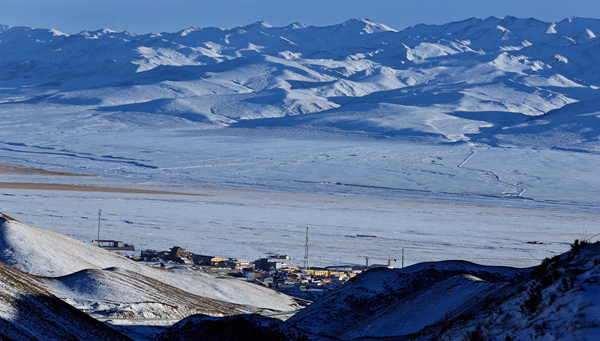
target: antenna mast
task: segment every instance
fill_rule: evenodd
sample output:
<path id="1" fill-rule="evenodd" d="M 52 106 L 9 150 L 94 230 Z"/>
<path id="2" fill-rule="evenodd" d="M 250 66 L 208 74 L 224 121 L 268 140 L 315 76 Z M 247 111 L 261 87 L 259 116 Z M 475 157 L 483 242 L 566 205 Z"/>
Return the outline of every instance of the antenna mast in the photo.
<path id="1" fill-rule="evenodd" d="M 101 209 L 99 209 L 98 216 L 99 216 L 98 225 L 98 239 L 97 241 L 99 247 L 100 245 L 100 230 L 101 214 L 102 213 Z"/>
<path id="2" fill-rule="evenodd" d="M 305 270 L 310 270 L 309 259 L 309 237 L 308 235 L 309 229 L 307 226 L 306 231 L 306 236 L 305 249 L 304 266 Z"/>

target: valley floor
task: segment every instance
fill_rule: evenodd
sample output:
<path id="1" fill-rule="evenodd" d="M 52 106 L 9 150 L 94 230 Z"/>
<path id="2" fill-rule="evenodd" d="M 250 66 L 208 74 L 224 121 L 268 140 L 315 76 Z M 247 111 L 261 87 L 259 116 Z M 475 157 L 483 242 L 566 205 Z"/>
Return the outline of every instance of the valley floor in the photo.
<path id="1" fill-rule="evenodd" d="M 592 237 L 600 214 L 593 212 L 581 212 L 544 208 L 510 207 L 429 200 L 408 200 L 252 190 L 183 185 L 160 185 L 102 178 L 85 178 L 84 182 L 78 177 L 3 174 L 2 178 L 16 186 L 5 185 L 0 201 L 0 210 L 29 225 L 51 230 L 88 242 L 97 238 L 98 210 L 102 208 L 101 239 L 113 239 L 135 244 L 137 250 L 148 249 L 164 250 L 176 245 L 196 253 L 253 260 L 268 253 L 289 254 L 293 265 L 303 264 L 305 228 L 310 227 L 311 264 L 316 267 L 337 264 L 363 264 L 368 256 L 371 263 L 386 263 L 388 255 L 397 260 L 391 264 L 400 268 L 403 248 L 405 266 L 421 262 L 451 259 L 463 259 L 482 264 L 524 267 L 537 265 L 543 259 L 568 250 L 571 240 Z M 28 189 L 18 183 L 39 184 Z M 73 190 L 71 183 L 86 184 Z M 529 244 L 537 240 L 544 244 Z"/>

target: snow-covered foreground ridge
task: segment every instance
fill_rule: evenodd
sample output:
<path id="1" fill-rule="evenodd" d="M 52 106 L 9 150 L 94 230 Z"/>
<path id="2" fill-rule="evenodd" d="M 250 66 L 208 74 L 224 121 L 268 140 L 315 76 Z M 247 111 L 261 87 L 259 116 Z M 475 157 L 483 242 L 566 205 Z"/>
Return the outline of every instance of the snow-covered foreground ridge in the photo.
<path id="1" fill-rule="evenodd" d="M 0 213 L 0 261 L 29 274 L 52 277 L 45 280 L 48 290 L 79 308 L 89 308 L 94 305 L 98 308 L 115 311 L 126 309 L 121 314 L 136 315 L 135 309 L 143 310 L 142 317 L 160 313 L 160 304 L 172 307 L 179 307 L 181 311 L 190 308 L 185 316 L 201 311 L 218 316 L 244 312 L 257 312 L 262 309 L 277 311 L 290 311 L 296 309 L 296 304 L 290 297 L 265 288 L 234 279 L 220 279 L 207 273 L 175 272 L 143 265 L 111 252 L 57 233 L 28 226 Z M 148 303 L 146 307 L 131 307 L 141 303 Z M 187 312 L 180 312 L 179 318 Z"/>
<path id="2" fill-rule="evenodd" d="M 247 333 L 269 328 L 270 333 L 286 335 L 288 340 L 345 340 L 349 341 L 368 340 L 492 340 L 496 341 L 519 340 L 597 340 L 600 335 L 598 297 L 600 267 L 599 244 L 580 243 L 576 241 L 569 252 L 546 259 L 538 267 L 527 269 L 488 267 L 462 261 L 423 263 L 401 269 L 373 269 L 354 278 L 345 285 L 325 296 L 283 323 L 272 323 L 259 316 L 215 318 L 204 316 L 194 316 L 184 319 L 159 336 L 156 340 L 209 340 L 208 333 L 214 329 L 226 335 L 228 340 L 244 340 Z M 242 328 L 224 328 L 237 322 Z"/>
<path id="3" fill-rule="evenodd" d="M 174 33 L 135 34 L 130 32 L 115 32 L 107 29 L 70 35 L 55 30 L 0 26 L 0 104 L 23 104 L 78 105 L 112 121 L 138 125 L 171 122 L 222 127 L 250 119 L 317 113 L 329 114 L 304 120 L 264 123 L 289 125 L 314 124 L 346 130 L 440 136 L 455 141 L 500 121 L 518 124 L 530 115 L 540 115 L 574 102 L 596 98 L 600 62 L 600 19 L 571 18 L 555 23 L 529 19 L 491 17 L 484 20 L 473 18 L 444 25 L 419 25 L 399 31 L 369 20 L 355 19 L 333 26 L 317 27 L 296 23 L 285 27 L 273 27 L 263 22 L 230 29 L 193 27 Z M 485 112 L 493 114 L 494 118 L 481 119 Z M 516 118 L 502 113 L 524 114 Z"/>
<path id="4" fill-rule="evenodd" d="M 72 307 L 47 291 L 38 277 L 23 272 L 0 262 L 0 272 L 2 279 L 0 286 L 0 340 L 104 340 L 108 341 L 119 340 L 126 341 L 130 339 L 120 334 L 109 327 Z"/>

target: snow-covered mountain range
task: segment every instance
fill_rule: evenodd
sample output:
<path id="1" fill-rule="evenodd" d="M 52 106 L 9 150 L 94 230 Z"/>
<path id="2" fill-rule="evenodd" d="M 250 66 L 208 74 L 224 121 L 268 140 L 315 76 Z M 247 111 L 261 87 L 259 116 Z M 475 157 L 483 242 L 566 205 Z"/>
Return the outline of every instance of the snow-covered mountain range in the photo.
<path id="1" fill-rule="evenodd" d="M 8 162 L 52 170 L 145 181 L 394 197 L 412 195 L 500 197 L 523 198 L 537 202 L 592 204 L 593 196 L 585 192 L 596 186 L 597 179 L 588 177 L 587 170 L 596 167 L 598 128 L 600 19 L 570 18 L 554 23 L 530 19 L 489 17 L 437 25 L 419 25 L 399 31 L 369 20 L 356 19 L 323 28 L 297 24 L 277 28 L 261 22 L 231 29 L 193 27 L 174 33 L 139 34 L 102 30 L 71 35 L 48 29 L 2 26 L 0 30 L 0 124 L 6 128 L 0 142 L 0 156 Z M 563 173 L 573 173 L 565 183 Z"/>
<path id="2" fill-rule="evenodd" d="M 3 103 L 46 104 L 53 106 L 76 105 L 123 124 L 158 124 L 167 121 L 216 127 L 235 125 L 306 125 L 383 134 L 441 137 L 449 141 L 468 140 L 465 134 L 477 134 L 484 128 L 510 126 L 502 135 L 517 134 L 526 120 L 572 104 L 597 99 L 600 72 L 600 19 L 571 18 L 555 23 L 529 19 L 491 17 L 484 20 L 475 18 L 443 25 L 419 25 L 399 31 L 369 20 L 355 19 L 329 27 L 314 27 L 297 23 L 284 27 L 272 27 L 264 21 L 231 29 L 193 27 L 174 33 L 137 34 L 106 29 L 70 35 L 55 30 L 0 26 L 0 99 Z M 282 120 L 247 123 L 257 119 L 316 114 Z M 570 128 L 573 134 L 582 129 Z"/>

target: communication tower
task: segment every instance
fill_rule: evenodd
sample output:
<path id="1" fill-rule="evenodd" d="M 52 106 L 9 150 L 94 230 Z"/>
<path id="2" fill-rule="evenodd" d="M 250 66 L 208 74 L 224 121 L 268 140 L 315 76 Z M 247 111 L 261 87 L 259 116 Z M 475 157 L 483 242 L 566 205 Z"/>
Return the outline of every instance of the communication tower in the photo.
<path id="1" fill-rule="evenodd" d="M 304 266 L 305 270 L 310 270 L 309 259 L 309 237 L 308 235 L 309 229 L 307 226 L 306 231 L 306 238 L 305 247 Z"/>

